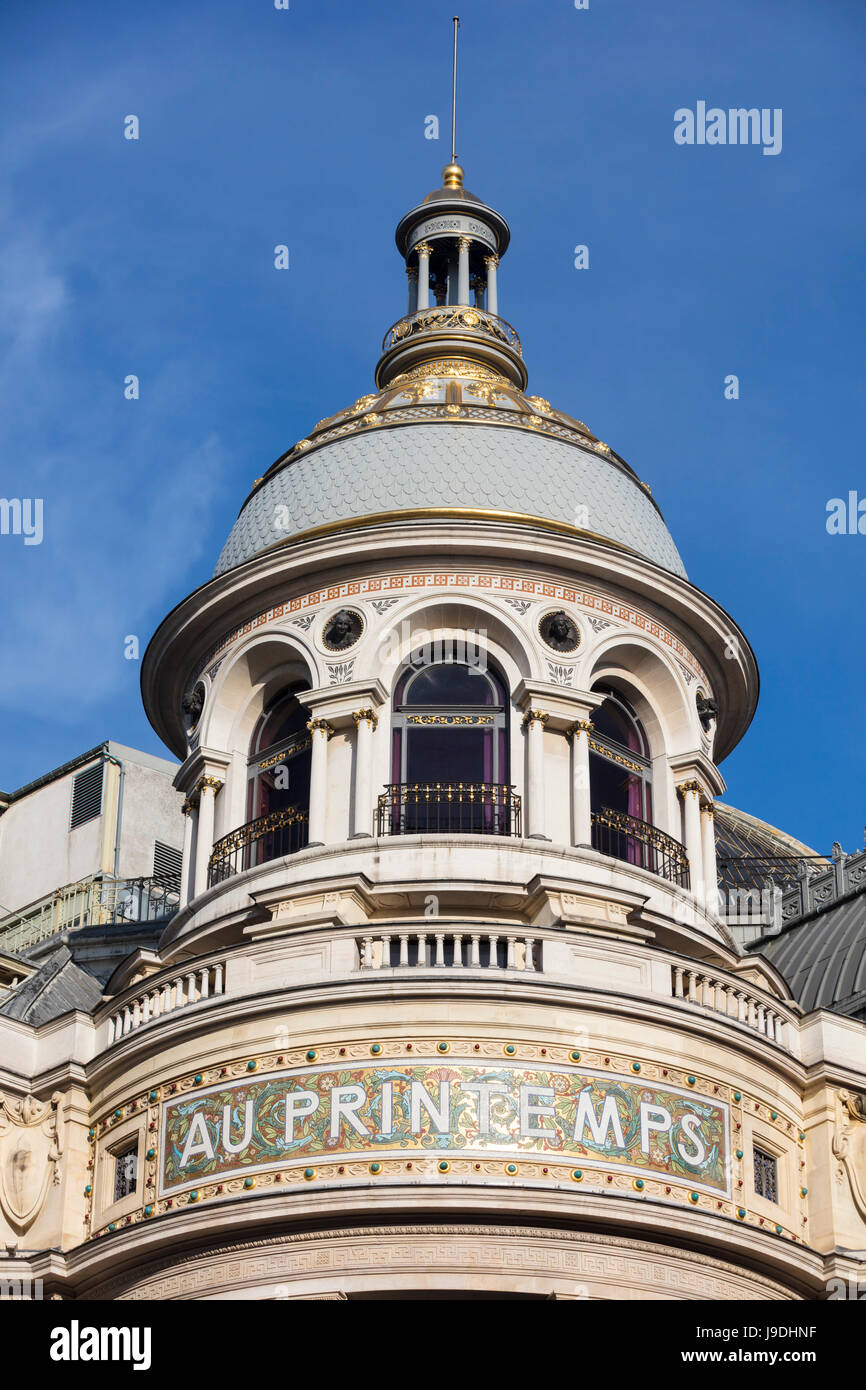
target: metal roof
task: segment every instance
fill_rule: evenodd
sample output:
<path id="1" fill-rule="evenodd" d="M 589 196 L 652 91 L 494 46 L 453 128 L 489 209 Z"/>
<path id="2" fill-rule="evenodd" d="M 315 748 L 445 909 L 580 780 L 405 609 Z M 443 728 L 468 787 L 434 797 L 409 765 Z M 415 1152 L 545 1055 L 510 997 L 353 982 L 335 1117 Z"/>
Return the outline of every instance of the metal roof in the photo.
<path id="1" fill-rule="evenodd" d="M 575 499 L 587 504 L 587 523 L 582 529 L 634 551 L 675 574 L 686 577 L 682 561 L 656 505 L 630 472 L 585 447 L 520 428 L 444 422 L 410 424 L 351 435 L 326 444 L 275 473 L 249 497 L 222 551 L 215 573 L 224 573 L 284 540 L 332 524 L 405 511 L 455 509 L 517 514 L 575 526 Z"/>
<path id="2" fill-rule="evenodd" d="M 866 886 L 828 907 L 787 927 L 778 936 L 761 938 L 752 948 L 768 958 L 786 979 L 794 996 L 806 1011 L 828 1009 L 866 1019 Z"/>

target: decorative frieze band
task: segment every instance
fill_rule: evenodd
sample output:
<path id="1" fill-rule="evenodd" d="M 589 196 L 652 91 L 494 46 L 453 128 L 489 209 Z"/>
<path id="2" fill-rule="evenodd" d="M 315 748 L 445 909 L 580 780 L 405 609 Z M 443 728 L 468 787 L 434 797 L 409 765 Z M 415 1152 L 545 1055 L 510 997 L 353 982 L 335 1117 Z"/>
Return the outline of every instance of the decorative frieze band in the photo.
<path id="1" fill-rule="evenodd" d="M 253 631 L 323 605 L 351 600 L 369 600 L 375 605 L 385 596 L 406 596 L 417 592 L 460 588 L 505 597 L 521 596 L 521 601 L 546 600 L 571 604 L 625 624 L 658 639 L 709 686 L 708 678 L 700 665 L 680 639 L 662 624 L 633 606 L 581 588 L 501 573 L 461 571 L 433 571 L 424 573 L 406 572 L 344 582 L 313 590 L 259 612 L 246 623 L 227 634 L 201 661 L 198 671 L 208 668 L 219 655 Z"/>

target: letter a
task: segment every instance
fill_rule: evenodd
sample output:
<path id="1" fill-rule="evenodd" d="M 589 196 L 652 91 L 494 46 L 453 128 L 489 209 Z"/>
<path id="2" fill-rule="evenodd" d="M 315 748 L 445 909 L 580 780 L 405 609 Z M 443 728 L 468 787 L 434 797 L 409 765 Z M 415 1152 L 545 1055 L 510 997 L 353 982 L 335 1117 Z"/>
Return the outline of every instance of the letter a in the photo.
<path id="1" fill-rule="evenodd" d="M 674 119 L 676 124 L 674 134 L 675 143 L 682 145 L 693 145 L 695 140 L 695 131 L 694 114 L 690 109 L 680 108 L 675 112 Z"/>

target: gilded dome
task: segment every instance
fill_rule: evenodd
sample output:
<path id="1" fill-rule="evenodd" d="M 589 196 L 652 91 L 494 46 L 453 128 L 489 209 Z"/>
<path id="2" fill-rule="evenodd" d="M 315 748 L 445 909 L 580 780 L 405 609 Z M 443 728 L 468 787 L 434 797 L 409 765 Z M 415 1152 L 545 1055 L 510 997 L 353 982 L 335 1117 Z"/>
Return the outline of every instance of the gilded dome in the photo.
<path id="1" fill-rule="evenodd" d="M 361 397 L 351 407 L 325 419 L 256 482 L 223 549 L 215 572 L 219 575 L 280 544 L 314 530 L 403 513 L 457 512 L 542 519 L 627 549 L 684 578 L 685 569 L 656 502 L 630 467 L 581 422 L 554 409 L 544 397 L 528 396 L 503 377 L 476 362 L 427 363 L 393 379 L 383 391 Z"/>

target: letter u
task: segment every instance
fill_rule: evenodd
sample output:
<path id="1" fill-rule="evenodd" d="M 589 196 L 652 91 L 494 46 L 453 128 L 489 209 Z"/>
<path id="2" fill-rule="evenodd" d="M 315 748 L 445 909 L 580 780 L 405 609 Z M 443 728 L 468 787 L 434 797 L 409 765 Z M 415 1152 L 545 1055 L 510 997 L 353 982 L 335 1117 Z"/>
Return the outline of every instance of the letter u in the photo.
<path id="1" fill-rule="evenodd" d="M 251 1141 L 253 1121 L 253 1101 L 250 1097 L 245 1103 L 243 1135 L 239 1143 L 233 1143 L 231 1136 L 232 1106 L 228 1104 L 223 1107 L 222 1128 L 222 1143 L 224 1150 L 228 1153 L 237 1154 L 247 1147 Z"/>

